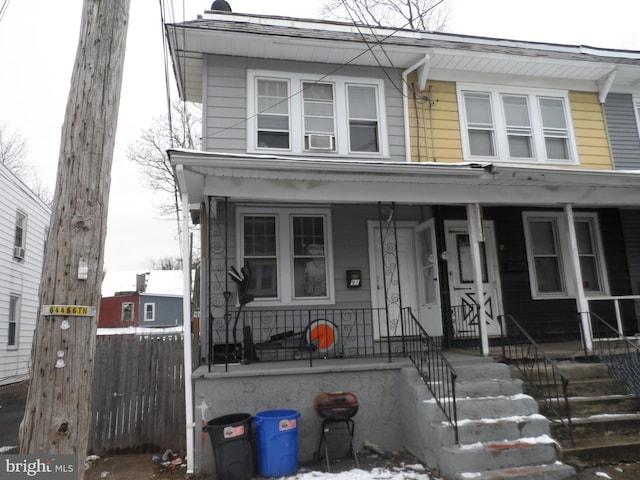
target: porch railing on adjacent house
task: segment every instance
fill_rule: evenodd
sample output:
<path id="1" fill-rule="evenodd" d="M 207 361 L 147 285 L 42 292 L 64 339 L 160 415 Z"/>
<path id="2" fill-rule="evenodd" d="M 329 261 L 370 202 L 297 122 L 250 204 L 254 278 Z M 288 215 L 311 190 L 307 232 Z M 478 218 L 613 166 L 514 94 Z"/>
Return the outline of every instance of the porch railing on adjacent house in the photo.
<path id="1" fill-rule="evenodd" d="M 610 374 L 614 377 L 626 381 L 628 392 L 632 394 L 640 394 L 640 344 L 640 337 L 626 337 L 617 321 L 615 326 L 594 312 L 589 312 L 588 315 L 591 332 L 582 332 L 582 335 L 591 335 L 593 347 L 593 354 L 608 366 Z"/>
<path id="2" fill-rule="evenodd" d="M 573 430 L 570 405 L 568 394 L 569 379 L 561 370 L 555 361 L 545 352 L 512 315 L 503 315 L 500 322 L 502 330 L 503 350 L 503 357 L 506 362 L 515 366 L 521 374 L 523 378 L 534 390 L 547 407 L 568 430 L 572 444 L 573 442 Z"/>
<path id="3" fill-rule="evenodd" d="M 433 396 L 435 401 L 444 414 L 454 430 L 455 442 L 459 444 L 455 384 L 457 377 L 456 371 L 444 355 L 435 338 L 429 336 L 419 323 L 410 308 L 404 309 L 405 351 L 418 370 L 420 374 Z"/>

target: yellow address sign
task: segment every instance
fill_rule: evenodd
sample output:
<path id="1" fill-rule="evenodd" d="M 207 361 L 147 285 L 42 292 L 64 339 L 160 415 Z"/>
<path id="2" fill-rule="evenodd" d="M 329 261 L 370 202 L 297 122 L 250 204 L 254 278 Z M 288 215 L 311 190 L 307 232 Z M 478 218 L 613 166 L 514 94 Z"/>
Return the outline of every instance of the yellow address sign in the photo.
<path id="1" fill-rule="evenodd" d="M 41 314 L 44 316 L 95 316 L 96 308 L 92 306 L 68 305 L 46 305 L 42 307 Z"/>

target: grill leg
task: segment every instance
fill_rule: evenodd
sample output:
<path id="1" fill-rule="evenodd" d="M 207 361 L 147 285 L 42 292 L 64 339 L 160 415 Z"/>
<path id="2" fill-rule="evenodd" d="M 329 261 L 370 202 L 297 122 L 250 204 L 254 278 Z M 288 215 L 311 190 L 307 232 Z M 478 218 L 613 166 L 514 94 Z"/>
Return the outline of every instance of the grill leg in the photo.
<path id="1" fill-rule="evenodd" d="M 359 462 L 356 451 L 353 446 L 353 442 L 355 427 L 355 422 L 351 419 L 338 420 L 326 419 L 322 422 L 321 433 L 317 450 L 315 456 L 316 460 L 320 459 L 321 452 L 324 446 L 324 452 L 327 468 L 327 472 L 330 472 L 330 462 L 326 434 L 329 430 L 329 425 L 333 423 L 344 422 L 346 425 L 349 436 L 349 454 L 353 457 L 356 467 L 359 468 Z"/>

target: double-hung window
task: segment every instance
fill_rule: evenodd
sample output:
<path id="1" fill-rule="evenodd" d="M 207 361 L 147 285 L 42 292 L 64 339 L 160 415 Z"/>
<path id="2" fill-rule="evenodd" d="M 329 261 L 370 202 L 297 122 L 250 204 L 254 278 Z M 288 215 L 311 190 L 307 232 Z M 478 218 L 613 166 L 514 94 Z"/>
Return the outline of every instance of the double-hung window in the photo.
<path id="1" fill-rule="evenodd" d="M 576 148 L 571 127 L 568 94 L 563 91 L 536 90 L 526 91 L 511 88 L 458 84 L 463 147 L 465 159 L 470 161 L 482 159 L 493 161 L 562 164 L 577 164 Z"/>
<path id="2" fill-rule="evenodd" d="M 254 296 L 254 304 L 284 304 L 333 303 L 332 265 L 330 246 L 330 214 L 327 208 L 284 208 L 266 212 L 264 208 L 239 207 L 237 215 L 240 241 L 239 262 L 250 270 L 251 278 L 249 293 Z"/>
<path id="3" fill-rule="evenodd" d="M 145 303 L 144 306 L 144 321 L 147 322 L 153 322 L 155 319 L 155 303 Z"/>
<path id="4" fill-rule="evenodd" d="M 532 296 L 536 298 L 564 297 L 575 295 L 574 273 L 569 260 L 571 253 L 566 225 L 563 214 L 559 212 L 523 212 Z M 583 287 L 586 294 L 604 294 L 607 290 L 604 261 L 596 215 L 591 213 L 575 213 L 574 222 Z"/>
<path id="5" fill-rule="evenodd" d="M 248 95 L 247 110 L 247 149 L 251 152 L 261 153 L 265 151 L 314 155 L 389 156 L 386 136 L 386 128 L 384 94 L 384 83 L 382 79 L 359 78 L 336 76 L 318 76 L 294 73 L 249 70 L 247 74 Z"/>
<path id="6" fill-rule="evenodd" d="M 24 260 L 25 255 L 26 239 L 26 235 L 27 217 L 22 211 L 18 211 L 16 215 L 16 221 L 15 226 L 13 256 L 14 259 L 20 261 Z"/>
<path id="7" fill-rule="evenodd" d="M 126 322 L 129 323 L 134 321 L 134 314 L 135 306 L 133 302 L 125 302 L 123 303 L 122 304 L 122 309 L 121 318 L 122 322 Z"/>
<path id="8" fill-rule="evenodd" d="M 20 296 L 14 295 L 10 295 L 9 300 L 9 307 L 7 339 L 7 349 L 15 349 L 18 345 L 18 336 L 20 312 Z"/>

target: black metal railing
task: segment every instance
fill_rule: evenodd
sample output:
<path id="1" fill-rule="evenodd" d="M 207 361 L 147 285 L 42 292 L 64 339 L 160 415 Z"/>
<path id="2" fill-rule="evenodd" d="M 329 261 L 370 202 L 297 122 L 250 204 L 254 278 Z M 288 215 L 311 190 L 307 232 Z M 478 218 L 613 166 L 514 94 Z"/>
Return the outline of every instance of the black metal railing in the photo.
<path id="1" fill-rule="evenodd" d="M 310 367 L 317 359 L 340 358 L 385 358 L 390 361 L 395 357 L 409 358 L 414 364 L 437 404 L 454 430 L 456 443 L 458 443 L 457 410 L 455 400 L 455 382 L 458 374 L 441 352 L 441 338 L 430 337 L 417 321 L 410 308 L 404 307 L 397 318 L 389 319 L 386 309 L 357 308 L 347 309 L 317 309 L 291 310 L 275 309 L 267 310 L 241 309 L 230 312 L 231 321 L 221 326 L 214 336 L 218 340 L 213 349 L 218 363 L 224 363 L 226 368 L 231 363 L 243 363 L 298 360 L 308 361 Z"/>
<path id="2" fill-rule="evenodd" d="M 479 305 L 475 304 L 463 304 L 450 307 L 451 332 L 450 339 L 452 346 L 460 346 L 469 349 L 480 349 L 480 344 Z"/>
<path id="3" fill-rule="evenodd" d="M 626 381 L 628 392 L 632 394 L 640 394 L 640 348 L 637 337 L 626 337 L 620 329 L 593 312 L 588 312 L 590 332 L 584 332 L 582 322 L 580 325 L 582 336 L 589 335 L 592 341 L 593 353 L 602 362 L 608 366 L 611 376 Z"/>
<path id="4" fill-rule="evenodd" d="M 385 309 L 358 308 L 344 309 L 246 309 L 240 310 L 231 310 L 229 316 L 231 320 L 225 325 L 218 325 L 214 337 L 214 363 L 269 361 L 308 360 L 311 366 L 315 359 L 336 358 L 365 358 L 403 356 L 403 348 L 402 325 L 399 319 L 390 321 L 387 317 Z"/>
<path id="5" fill-rule="evenodd" d="M 414 316 L 410 308 L 404 308 L 403 313 L 405 351 L 408 357 L 414 364 L 418 370 L 421 377 L 432 394 L 436 403 L 444 414 L 447 420 L 453 428 L 455 437 L 455 444 L 459 443 L 455 384 L 457 377 L 456 371 L 444 355 L 436 338 L 429 336 Z"/>
<path id="6" fill-rule="evenodd" d="M 570 404 L 568 394 L 568 389 L 570 380 L 568 376 L 564 374 L 555 361 L 545 352 L 512 315 L 502 315 L 501 320 L 503 358 L 505 362 L 515 366 L 521 374 L 524 381 L 535 391 L 535 395 L 543 402 L 546 407 L 567 429 L 572 443 L 573 443 L 573 429 Z"/>

